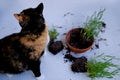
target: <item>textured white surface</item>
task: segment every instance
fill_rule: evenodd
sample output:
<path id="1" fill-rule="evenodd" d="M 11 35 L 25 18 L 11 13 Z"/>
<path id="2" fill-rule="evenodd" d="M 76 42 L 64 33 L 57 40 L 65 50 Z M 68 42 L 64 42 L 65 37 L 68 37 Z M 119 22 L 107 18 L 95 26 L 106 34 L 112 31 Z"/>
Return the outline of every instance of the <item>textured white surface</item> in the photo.
<path id="1" fill-rule="evenodd" d="M 64 39 L 64 37 L 63 33 L 65 33 L 70 29 L 73 27 L 80 26 L 82 25 L 85 20 L 87 16 L 91 15 L 93 12 L 98 11 L 103 8 L 107 9 L 106 10 L 104 14 L 103 19 L 106 23 L 106 32 L 100 35 L 103 38 L 107 39 L 107 41 L 101 41 L 100 44 L 100 49 L 95 50 L 86 52 L 84 54 L 76 55 L 74 56 L 85 56 L 89 58 L 94 56 L 94 53 L 98 54 L 103 53 L 108 54 L 106 55 L 111 55 L 115 56 L 119 58 L 120 56 L 120 11 L 119 6 L 120 8 L 120 1 L 118 0 L 103 0 L 105 1 L 99 0 L 42 0 L 42 1 L 43 2 L 45 7 L 44 10 L 44 16 L 46 20 L 47 26 L 48 24 L 49 29 L 54 28 L 51 26 L 56 25 L 59 27 L 56 27 L 58 31 L 60 34 L 58 37 L 59 40 Z M 46 48 L 46 52 L 42 58 L 41 68 L 41 72 L 44 76 L 45 77 L 41 79 L 48 80 L 92 80 L 86 76 L 86 73 L 73 73 L 70 69 L 70 63 L 69 62 L 65 63 L 63 58 L 66 51 L 64 50 L 57 54 L 58 55 L 52 55 Z M 20 27 L 16 19 L 14 18 L 13 13 L 18 13 L 24 9 L 31 7 L 35 7 L 41 2 L 41 0 L 11 0 L 0 0 L 0 38 L 2 38 L 13 33 L 18 32 L 19 32 L 21 28 Z M 31 71 L 27 71 L 20 74 L 14 75 L 10 77 L 9 77 L 5 74 L 0 74 L 0 80 L 36 80 Z M 118 75 L 111 79 L 104 78 L 96 79 L 97 80 L 120 80 L 120 75 Z M 120 64 L 120 61 L 116 61 L 116 64 Z"/>

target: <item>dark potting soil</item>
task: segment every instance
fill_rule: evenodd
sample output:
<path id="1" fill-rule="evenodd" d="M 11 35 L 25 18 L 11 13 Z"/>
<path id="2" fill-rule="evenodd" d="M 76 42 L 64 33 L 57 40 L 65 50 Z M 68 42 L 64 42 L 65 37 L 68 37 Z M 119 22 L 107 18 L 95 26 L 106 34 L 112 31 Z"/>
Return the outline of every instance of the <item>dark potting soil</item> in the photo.
<path id="1" fill-rule="evenodd" d="M 74 72 L 87 72 L 87 70 L 85 66 L 87 62 L 87 58 L 83 56 L 84 57 L 81 57 L 77 59 L 74 59 L 76 60 L 72 63 L 71 67 L 71 70 Z"/>
<path id="2" fill-rule="evenodd" d="M 59 52 L 64 48 L 62 41 L 53 41 L 51 40 L 48 46 L 48 50 L 53 54 L 55 55 Z"/>
<path id="3" fill-rule="evenodd" d="M 86 40 L 86 37 L 83 35 L 84 31 L 82 28 L 82 30 L 83 32 L 81 32 L 81 28 L 79 29 L 78 29 L 71 31 L 70 35 L 70 39 L 69 44 L 74 47 L 76 48 L 83 49 L 88 47 L 92 44 L 93 40 L 94 39 L 90 39 Z"/>
<path id="4" fill-rule="evenodd" d="M 102 25 L 105 29 L 106 27 L 106 23 L 104 22 L 102 22 Z"/>
<path id="5" fill-rule="evenodd" d="M 63 57 L 66 59 L 67 59 L 71 62 L 76 61 L 74 60 L 78 58 L 73 57 L 71 54 L 67 54 Z"/>
<path id="6" fill-rule="evenodd" d="M 76 58 L 74 57 L 70 54 L 66 54 L 64 58 L 66 58 L 70 61 L 72 61 L 71 70 L 74 72 L 87 72 L 87 70 L 85 66 L 87 62 L 87 58 L 83 56 L 79 58 Z"/>

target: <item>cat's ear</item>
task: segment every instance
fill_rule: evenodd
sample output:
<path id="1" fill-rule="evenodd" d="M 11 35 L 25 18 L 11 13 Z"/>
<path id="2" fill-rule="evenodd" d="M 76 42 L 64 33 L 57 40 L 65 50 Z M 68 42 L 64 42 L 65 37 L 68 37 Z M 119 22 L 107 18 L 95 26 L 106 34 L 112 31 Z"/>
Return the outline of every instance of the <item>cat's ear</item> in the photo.
<path id="1" fill-rule="evenodd" d="M 22 16 L 18 16 L 20 15 L 15 13 L 14 16 L 19 22 L 23 22 L 23 17 Z"/>
<path id="2" fill-rule="evenodd" d="M 42 14 L 43 13 L 43 9 L 44 7 L 43 3 L 40 3 L 37 7 L 36 9 L 35 7 L 35 9 L 38 14 Z"/>

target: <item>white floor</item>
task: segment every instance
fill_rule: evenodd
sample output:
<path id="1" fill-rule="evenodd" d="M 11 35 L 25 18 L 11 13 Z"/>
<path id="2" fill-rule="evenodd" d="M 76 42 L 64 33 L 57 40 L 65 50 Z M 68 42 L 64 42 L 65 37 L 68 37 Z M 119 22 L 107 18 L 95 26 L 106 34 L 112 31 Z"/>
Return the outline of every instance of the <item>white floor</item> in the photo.
<path id="1" fill-rule="evenodd" d="M 13 33 L 18 32 L 20 31 L 20 27 L 16 19 L 14 18 L 13 13 L 18 13 L 24 9 L 31 7 L 35 7 L 41 2 L 45 3 L 44 4 L 44 16 L 46 20 L 47 26 L 48 24 L 49 29 L 52 29 L 54 25 L 55 27 L 58 31 L 61 34 L 58 36 L 58 40 L 64 40 L 64 36 L 66 35 L 62 35 L 65 33 L 70 29 L 74 27 L 81 26 L 85 21 L 86 17 L 92 14 L 94 13 L 92 12 L 98 11 L 101 9 L 105 8 L 106 10 L 104 14 L 103 19 L 106 23 L 106 32 L 99 36 L 103 38 L 108 40 L 104 41 L 101 41 L 100 44 L 100 49 L 92 50 L 76 56 L 85 56 L 89 58 L 94 56 L 95 52 L 97 54 L 105 53 L 104 54 L 115 56 L 119 58 L 120 58 L 120 21 L 120 8 L 119 10 L 120 4 L 119 6 L 120 2 L 119 0 L 103 0 L 105 1 L 99 0 L 41 0 L 43 1 L 39 0 L 11 0 L 13 1 L 7 0 L 0 0 L 0 38 L 2 38 Z M 67 62 L 66 64 L 63 57 L 66 52 L 65 50 L 62 51 L 56 55 L 52 55 L 47 49 L 46 52 L 42 59 L 41 69 L 42 75 L 44 78 L 40 80 L 92 80 L 84 73 L 73 73 L 70 69 L 70 64 L 72 63 Z M 0 80 L 36 80 L 31 71 L 27 71 L 21 74 L 14 75 L 11 77 L 9 77 L 5 74 L 0 74 Z M 97 80 L 120 80 L 120 75 L 118 75 L 111 79 L 104 78 L 96 79 Z M 115 60 L 116 64 L 120 64 L 120 61 L 116 61 Z"/>

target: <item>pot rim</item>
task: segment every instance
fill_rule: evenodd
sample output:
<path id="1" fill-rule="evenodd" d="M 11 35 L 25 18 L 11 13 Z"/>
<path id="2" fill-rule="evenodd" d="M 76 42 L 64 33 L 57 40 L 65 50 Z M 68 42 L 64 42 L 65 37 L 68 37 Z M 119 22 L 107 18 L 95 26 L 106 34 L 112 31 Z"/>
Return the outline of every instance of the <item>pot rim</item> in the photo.
<path id="1" fill-rule="evenodd" d="M 83 28 L 72 28 L 72 29 L 68 31 L 65 38 L 65 42 L 69 49 L 74 52 L 78 53 L 82 53 L 88 51 L 91 47 L 92 49 L 92 47 L 94 43 L 94 37 L 92 43 L 91 45 L 87 47 L 82 49 L 78 48 L 76 48 L 70 45 L 68 40 L 70 36 L 70 32 L 77 29 L 85 29 Z"/>

